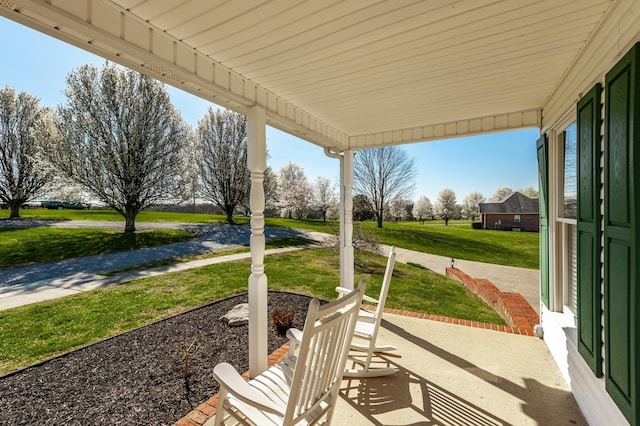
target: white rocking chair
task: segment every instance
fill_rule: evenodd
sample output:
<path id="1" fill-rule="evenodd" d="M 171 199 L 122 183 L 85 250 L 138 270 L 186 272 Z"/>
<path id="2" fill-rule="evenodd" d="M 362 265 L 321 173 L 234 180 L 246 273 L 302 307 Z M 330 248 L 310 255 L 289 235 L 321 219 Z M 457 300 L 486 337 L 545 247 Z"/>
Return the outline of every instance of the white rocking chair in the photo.
<path id="1" fill-rule="evenodd" d="M 371 303 L 377 305 L 375 311 L 360 310 L 360 312 L 354 333 L 354 340 L 351 344 L 351 350 L 363 352 L 362 354 L 349 356 L 350 360 L 364 368 L 360 369 L 355 368 L 346 370 L 344 376 L 347 377 L 377 377 L 389 375 L 398 371 L 398 368 L 386 367 L 380 368 L 371 366 L 372 358 L 375 353 L 388 352 L 398 349 L 394 346 L 390 345 L 376 345 L 377 337 L 393 271 L 396 256 L 395 247 L 391 247 L 379 296 L 377 299 L 364 295 L 363 300 Z M 335 290 L 342 295 L 347 293 L 349 290 L 338 286 Z M 358 340 L 365 342 L 360 344 Z"/>
<path id="2" fill-rule="evenodd" d="M 220 384 L 220 388 L 215 425 L 244 424 L 265 425 L 306 425 L 317 424 L 324 419 L 323 424 L 330 424 L 338 394 L 357 317 L 366 284 L 362 280 L 357 288 L 345 297 L 321 306 L 315 298 L 310 304 L 303 331 L 291 333 L 301 337 L 296 356 L 288 357 L 248 382 L 229 364 L 225 363 L 218 364 L 214 369 L 214 377 Z"/>

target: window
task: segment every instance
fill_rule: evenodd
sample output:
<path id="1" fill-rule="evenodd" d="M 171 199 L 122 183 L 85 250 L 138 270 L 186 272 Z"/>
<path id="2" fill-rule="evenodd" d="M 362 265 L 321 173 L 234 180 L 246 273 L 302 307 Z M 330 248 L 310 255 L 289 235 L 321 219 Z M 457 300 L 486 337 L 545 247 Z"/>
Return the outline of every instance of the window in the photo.
<path id="1" fill-rule="evenodd" d="M 559 194 L 558 230 L 562 243 L 560 254 L 562 259 L 558 266 L 558 272 L 562 280 L 562 309 L 570 312 L 575 315 L 577 311 L 577 269 L 576 264 L 577 202 L 577 126 L 574 121 L 559 134 L 560 157 L 558 166 L 560 174 L 560 181 L 562 188 Z M 556 308 L 561 310 L 561 305 Z"/>
<path id="2" fill-rule="evenodd" d="M 520 215 L 514 215 L 514 222 L 516 223 L 520 223 Z"/>
<path id="3" fill-rule="evenodd" d="M 575 122 L 568 126 L 561 135 L 561 140 L 564 145 L 563 189 L 561 206 L 562 211 L 560 216 L 565 218 L 576 219 L 577 197 L 577 128 Z"/>

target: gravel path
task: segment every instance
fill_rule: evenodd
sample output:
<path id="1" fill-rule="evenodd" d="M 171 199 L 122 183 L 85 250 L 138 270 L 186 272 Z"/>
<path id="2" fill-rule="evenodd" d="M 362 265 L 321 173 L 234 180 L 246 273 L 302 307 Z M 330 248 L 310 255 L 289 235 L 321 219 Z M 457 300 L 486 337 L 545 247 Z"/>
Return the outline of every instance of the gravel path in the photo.
<path id="1" fill-rule="evenodd" d="M 0 270 L 0 288 L 43 281 L 50 281 L 78 274 L 97 274 L 180 256 L 194 255 L 249 244 L 251 232 L 249 225 L 207 224 L 165 223 L 136 223 L 137 229 L 169 228 L 191 230 L 197 232 L 199 236 L 189 241 L 123 252 L 70 259 L 52 263 Z M 0 221 L 0 226 L 13 226 L 17 227 L 34 226 L 50 226 L 72 228 L 122 228 L 124 224 L 117 222 L 63 221 L 59 222 L 45 221 L 21 221 Z M 304 235 L 299 231 L 286 228 L 265 228 L 265 238 L 272 238 Z"/>

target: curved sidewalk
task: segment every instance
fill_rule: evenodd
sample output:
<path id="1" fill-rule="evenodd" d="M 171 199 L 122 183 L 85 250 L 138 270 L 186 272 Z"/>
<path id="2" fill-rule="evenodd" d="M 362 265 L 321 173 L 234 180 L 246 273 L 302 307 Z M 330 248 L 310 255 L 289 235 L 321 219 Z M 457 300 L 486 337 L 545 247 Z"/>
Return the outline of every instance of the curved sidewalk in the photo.
<path id="1" fill-rule="evenodd" d="M 489 280 L 499 289 L 504 292 L 515 292 L 521 294 L 538 314 L 540 301 L 539 288 L 539 270 L 491 264 L 472 261 L 455 259 L 455 267 L 461 270 L 473 278 L 484 278 Z M 409 262 L 419 264 L 437 273 L 444 275 L 446 268 L 451 266 L 451 258 L 403 249 L 396 247 L 396 260 L 405 263 Z M 389 246 L 385 246 L 385 253 L 388 253 Z"/>

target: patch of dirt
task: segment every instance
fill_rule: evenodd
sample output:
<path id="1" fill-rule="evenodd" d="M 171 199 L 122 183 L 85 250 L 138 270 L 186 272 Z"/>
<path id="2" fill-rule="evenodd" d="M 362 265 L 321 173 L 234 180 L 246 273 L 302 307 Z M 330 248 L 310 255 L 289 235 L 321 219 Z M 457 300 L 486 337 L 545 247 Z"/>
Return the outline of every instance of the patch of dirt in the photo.
<path id="1" fill-rule="evenodd" d="M 220 362 L 229 362 L 241 373 L 248 371 L 248 326 L 230 327 L 218 319 L 236 305 L 247 302 L 247 294 L 220 301 L 117 336 L 0 378 L 0 425 L 171 425 L 219 391 L 212 374 L 213 368 Z M 294 327 L 303 328 L 310 297 L 282 292 L 269 292 L 269 319 L 273 308 L 284 307 L 295 310 Z M 279 335 L 269 321 L 268 352 L 272 352 L 287 341 Z M 184 377 L 184 344 L 189 345 L 195 340 L 189 358 L 189 377 Z"/>

